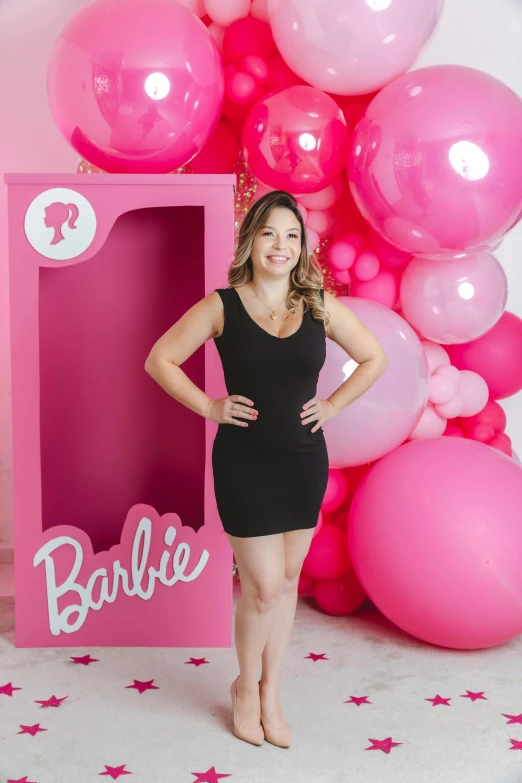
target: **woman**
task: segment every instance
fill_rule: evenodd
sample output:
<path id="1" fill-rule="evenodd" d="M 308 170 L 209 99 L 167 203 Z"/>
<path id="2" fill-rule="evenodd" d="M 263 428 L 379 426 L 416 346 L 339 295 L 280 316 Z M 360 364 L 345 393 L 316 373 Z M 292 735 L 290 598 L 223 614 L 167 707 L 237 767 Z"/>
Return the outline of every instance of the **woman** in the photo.
<path id="1" fill-rule="evenodd" d="M 378 340 L 350 310 L 321 288 L 322 272 L 308 251 L 304 223 L 295 199 L 284 191 L 273 191 L 256 201 L 243 220 L 234 259 L 228 271 L 229 288 L 215 290 L 188 310 L 152 348 L 144 369 L 177 401 L 219 424 L 213 447 L 212 460 L 217 508 L 240 572 L 241 594 L 235 613 L 235 642 L 240 674 L 231 687 L 235 736 L 259 746 L 265 739 L 281 747 L 290 747 L 290 732 L 277 701 L 284 656 L 290 637 L 295 615 L 299 574 L 313 536 L 328 479 L 328 458 L 322 425 L 365 392 L 385 370 L 388 360 Z M 222 361 L 228 396 L 213 401 L 184 375 L 179 366 L 208 339 L 213 337 Z M 318 375 L 326 357 L 326 337 L 338 343 L 359 365 L 353 374 L 326 399 L 315 398 Z"/>

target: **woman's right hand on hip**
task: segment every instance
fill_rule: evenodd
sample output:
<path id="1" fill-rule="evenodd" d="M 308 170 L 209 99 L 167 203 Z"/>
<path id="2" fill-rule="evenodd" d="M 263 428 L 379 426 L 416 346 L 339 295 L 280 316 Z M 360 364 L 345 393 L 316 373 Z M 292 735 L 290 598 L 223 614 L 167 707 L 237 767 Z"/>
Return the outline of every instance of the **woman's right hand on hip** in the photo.
<path id="1" fill-rule="evenodd" d="M 244 419 L 255 421 L 259 412 L 252 407 L 254 403 L 247 398 L 236 394 L 210 401 L 208 405 L 205 418 L 207 418 L 218 423 L 233 424 L 237 426 L 248 426 L 248 424 Z"/>

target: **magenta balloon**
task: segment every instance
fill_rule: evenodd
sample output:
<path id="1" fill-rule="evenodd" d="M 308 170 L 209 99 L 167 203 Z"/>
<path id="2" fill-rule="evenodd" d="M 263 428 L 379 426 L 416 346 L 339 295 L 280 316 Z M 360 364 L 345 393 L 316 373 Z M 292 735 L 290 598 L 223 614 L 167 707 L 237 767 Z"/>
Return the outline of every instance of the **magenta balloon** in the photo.
<path id="1" fill-rule="evenodd" d="M 268 0 L 269 19 L 276 43 L 282 56 L 291 69 L 309 83 L 328 92 L 343 95 L 363 95 L 379 90 L 391 80 L 404 73 L 411 67 L 435 29 L 443 7 L 443 0 L 334 0 L 319 2 L 315 0 Z"/>
<path id="2" fill-rule="evenodd" d="M 63 29 L 54 47 L 48 70 L 48 92 L 51 109 L 58 127 L 68 142 L 89 162 L 108 172 L 167 173 L 187 162 L 201 150 L 220 117 L 224 91 L 222 59 L 214 40 L 201 20 L 179 3 L 165 0 L 96 0 L 79 10 Z"/>
<path id="3" fill-rule="evenodd" d="M 406 252 L 427 257 L 453 257 L 460 252 L 487 249 L 501 238 L 521 217 L 522 204 L 522 100 L 504 84 L 490 75 L 472 68 L 456 65 L 439 65 L 412 71 L 389 84 L 372 100 L 352 136 L 348 167 L 348 177 L 355 202 L 372 227 L 393 245 Z"/>
<path id="4" fill-rule="evenodd" d="M 423 347 L 416 334 L 406 321 L 393 311 L 376 302 L 356 297 L 338 297 L 339 301 L 350 309 L 376 336 L 382 345 L 388 357 L 389 363 L 385 371 L 373 385 L 360 397 L 323 426 L 331 467 L 349 467 L 375 461 L 405 441 L 415 427 L 426 405 L 428 388 L 429 370 Z M 328 398 L 354 371 L 358 365 L 335 341 L 327 340 L 326 360 L 319 377 L 317 395 L 322 398 Z"/>
<path id="5" fill-rule="evenodd" d="M 485 250 L 458 259 L 450 260 L 436 260 L 413 258 L 402 275 L 400 287 L 400 301 L 404 315 L 410 324 L 427 339 L 444 344 L 466 343 L 477 338 L 489 331 L 500 318 L 506 305 L 508 289 L 506 276 L 503 269 L 495 257 Z"/>
<path id="6" fill-rule="evenodd" d="M 447 352 L 451 359 L 451 363 L 461 370 L 469 370 L 475 372 L 485 380 L 488 386 L 491 399 L 496 400 L 506 398 L 515 394 L 522 390 L 522 319 L 506 310 L 493 328 L 476 340 L 463 344 L 447 346 Z"/>
<path id="7" fill-rule="evenodd" d="M 253 175 L 267 185 L 297 194 L 320 191 L 332 183 L 345 165 L 348 145 L 348 135 L 343 113 L 335 101 L 320 90 L 308 85 L 295 85 L 260 99 L 250 110 L 243 127 L 242 142 L 244 156 Z"/>
<path id="8" fill-rule="evenodd" d="M 433 439 L 413 441 L 403 445 L 374 465 L 361 482 L 352 502 L 348 526 L 349 550 L 354 569 L 366 594 L 390 621 L 413 636 L 433 644 L 456 649 L 480 649 L 500 644 L 522 634 L 522 570 L 520 566 L 522 531 L 520 512 L 522 505 L 522 469 L 511 459 L 485 444 L 459 437 L 442 437 Z"/>

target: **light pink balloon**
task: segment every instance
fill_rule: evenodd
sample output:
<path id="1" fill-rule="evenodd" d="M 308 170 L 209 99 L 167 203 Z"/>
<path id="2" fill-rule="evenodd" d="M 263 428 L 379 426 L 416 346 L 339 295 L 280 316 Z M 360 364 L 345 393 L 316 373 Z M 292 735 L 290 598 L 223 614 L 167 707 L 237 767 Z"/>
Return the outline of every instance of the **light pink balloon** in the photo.
<path id="1" fill-rule="evenodd" d="M 431 374 L 441 366 L 450 364 L 450 359 L 448 353 L 439 344 L 429 341 L 423 340 L 421 341 L 426 357 Z"/>
<path id="2" fill-rule="evenodd" d="M 350 292 L 352 296 L 370 299 L 388 308 L 393 308 L 397 301 L 398 293 L 398 287 L 396 279 L 392 273 L 388 270 L 383 269 L 372 279 L 368 281 L 355 281 Z"/>
<path id="3" fill-rule="evenodd" d="M 306 194 L 300 194 L 299 199 L 307 208 L 314 210 L 325 210 L 332 206 L 340 197 L 343 190 L 343 177 L 339 174 L 330 185 L 318 192 Z"/>
<path id="4" fill-rule="evenodd" d="M 407 438 L 416 425 L 427 403 L 428 367 L 421 343 L 409 325 L 393 311 L 375 302 L 358 298 L 340 296 L 337 300 L 346 306 L 374 333 L 386 352 L 389 362 L 385 371 L 373 385 L 360 397 L 341 411 L 323 427 L 328 449 L 331 467 L 349 467 L 374 461 L 398 446 Z M 317 395 L 325 399 L 352 374 L 358 365 L 336 342 L 328 340 L 325 363 L 319 377 Z"/>
<path id="5" fill-rule="evenodd" d="M 331 0 L 319 3 L 315 0 L 268 0 L 268 11 L 272 29 L 278 49 L 290 67 L 309 83 L 325 91 L 342 95 L 363 95 L 379 90 L 391 80 L 404 73 L 410 68 L 433 33 L 442 9 L 442 0 L 373 0 L 365 2 L 354 0 Z"/>
<path id="6" fill-rule="evenodd" d="M 458 390 L 457 393 L 446 403 L 434 405 L 434 409 L 437 414 L 443 418 L 450 419 L 460 416 L 464 408 L 464 399 Z"/>
<path id="7" fill-rule="evenodd" d="M 522 503 L 522 470 L 515 462 L 486 445 L 462 438 L 442 437 L 433 439 L 408 442 L 379 461 L 364 478 L 352 501 L 348 527 L 348 545 L 354 569 L 365 592 L 378 609 L 393 623 L 418 639 L 443 647 L 466 650 L 494 647 L 522 634 L 522 570 L 520 566 L 522 547 L 522 526 L 520 522 Z"/>
<path id="8" fill-rule="evenodd" d="M 319 245 L 320 241 L 319 235 L 312 229 L 306 228 L 306 233 L 309 247 L 311 251 L 315 251 Z"/>
<path id="9" fill-rule="evenodd" d="M 505 272 L 495 257 L 485 250 L 448 261 L 423 258 L 412 258 L 403 273 L 400 286 L 400 300 L 405 317 L 427 339 L 444 344 L 464 343 L 476 339 L 491 329 L 500 318 L 506 305 L 508 288 Z"/>
<path id="10" fill-rule="evenodd" d="M 307 217 L 308 213 L 307 209 L 301 204 L 303 203 L 298 202 L 298 208 L 300 212 L 303 219 L 303 222 L 306 224 Z"/>
<path id="11" fill-rule="evenodd" d="M 410 440 L 414 440 L 440 437 L 444 432 L 447 423 L 445 418 L 439 416 L 432 405 L 428 405 L 424 411 L 417 425 L 409 437 Z"/>
<path id="12" fill-rule="evenodd" d="M 379 258 L 373 253 L 369 251 L 362 251 L 354 262 L 353 273 L 359 280 L 364 281 L 373 280 L 377 275 L 380 269 Z"/>
<path id="13" fill-rule="evenodd" d="M 429 386 L 429 398 L 430 402 L 437 405 L 447 403 L 454 397 L 458 390 L 459 386 L 455 381 L 441 374 L 436 373 L 431 376 Z"/>
<path id="14" fill-rule="evenodd" d="M 329 248 L 328 255 L 331 265 L 338 270 L 345 270 L 351 268 L 356 256 L 356 249 L 350 244 L 341 240 L 342 241 L 333 242 Z"/>
<path id="15" fill-rule="evenodd" d="M 438 65 L 415 70 L 400 77 L 382 89 L 372 100 L 352 136 L 348 167 L 348 174 L 354 200 L 370 225 L 388 241 L 405 251 L 429 257 L 453 257 L 459 253 L 487 249 L 501 238 L 522 217 L 522 101 L 511 89 L 491 75 L 475 69 L 458 65 Z"/>
<path id="16" fill-rule="evenodd" d="M 205 8 L 206 12 L 211 19 L 218 24 L 224 27 L 228 26 L 233 22 L 241 18 L 247 17 L 250 11 L 250 0 L 205 0 Z"/>
<path id="17" fill-rule="evenodd" d="M 452 380 L 454 384 L 458 387 L 460 380 L 460 373 L 458 369 L 454 366 L 450 364 L 443 364 L 434 371 L 434 375 L 444 376 Z"/>
<path id="18" fill-rule="evenodd" d="M 268 5 L 267 0 L 252 0 L 250 11 L 251 16 L 265 22 L 269 22 L 268 9 Z"/>
<path id="19" fill-rule="evenodd" d="M 309 228 L 313 229 L 321 238 L 325 238 L 331 236 L 333 222 L 330 215 L 326 211 L 320 210 L 309 210 L 306 224 L 308 229 Z"/>
<path id="20" fill-rule="evenodd" d="M 460 377 L 459 392 L 463 399 L 463 407 L 461 412 L 456 415 L 465 416 L 470 416 L 475 415 L 483 409 L 488 401 L 489 395 L 488 387 L 486 382 L 481 376 L 474 372 L 466 370 L 460 370 Z"/>
<path id="21" fill-rule="evenodd" d="M 346 285 L 350 285 L 352 282 L 352 277 L 349 270 L 340 270 L 334 268 L 332 271 L 332 275 L 335 280 L 341 284 Z"/>

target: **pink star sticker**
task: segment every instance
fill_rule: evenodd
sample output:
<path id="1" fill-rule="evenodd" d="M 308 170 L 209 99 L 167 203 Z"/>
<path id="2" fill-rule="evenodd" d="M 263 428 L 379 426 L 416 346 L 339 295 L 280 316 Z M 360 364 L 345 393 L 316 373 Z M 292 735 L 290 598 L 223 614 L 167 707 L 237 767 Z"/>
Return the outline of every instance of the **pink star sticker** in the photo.
<path id="1" fill-rule="evenodd" d="M 311 653 L 307 656 L 305 656 L 305 660 L 307 658 L 312 658 L 314 662 L 318 660 L 328 660 L 325 656 L 327 655 L 325 654 L 317 654 Z"/>
<path id="2" fill-rule="evenodd" d="M 488 699 L 484 696 L 484 692 L 472 692 L 468 690 L 467 689 L 466 694 L 461 694 L 462 699 L 463 698 L 470 698 L 473 702 L 478 699 L 481 699 L 486 700 Z"/>
<path id="3" fill-rule="evenodd" d="M 9 695 L 7 696 L 12 696 L 14 691 L 16 690 L 20 690 L 23 688 L 13 687 L 11 682 L 1 686 L 0 687 L 0 694 Z"/>
<path id="4" fill-rule="evenodd" d="M 185 662 L 185 664 L 194 664 L 192 665 L 198 666 L 204 664 L 209 664 L 209 661 L 206 660 L 206 658 L 195 658 L 191 657 L 190 660 Z"/>
<path id="5" fill-rule="evenodd" d="M 395 747 L 404 743 L 399 743 L 393 742 L 391 736 L 383 740 L 378 740 L 370 738 L 368 740 L 374 744 L 364 750 L 381 750 L 384 752 L 389 754 L 392 747 Z"/>
<path id="6" fill-rule="evenodd" d="M 106 776 L 104 775 L 110 776 L 114 779 L 116 779 L 121 775 L 133 774 L 129 771 L 124 770 L 125 764 L 118 767 L 112 767 L 108 765 L 105 765 L 105 772 L 99 773 L 100 776 Z"/>
<path id="7" fill-rule="evenodd" d="M 510 742 L 512 743 L 512 747 L 508 749 L 513 750 L 522 750 L 522 741 L 513 739 L 510 738 Z"/>
<path id="8" fill-rule="evenodd" d="M 93 662 L 96 662 L 100 660 L 98 659 L 91 658 L 90 654 L 87 654 L 87 655 L 79 657 L 75 657 L 71 656 L 72 662 L 79 664 L 88 665 Z"/>
<path id="9" fill-rule="evenodd" d="M 510 719 L 506 722 L 509 724 L 515 723 L 519 723 L 522 724 L 522 714 L 518 715 L 518 716 L 506 714 L 502 714 L 502 716 L 507 718 Z"/>
<path id="10" fill-rule="evenodd" d="M 7 783 L 34 783 L 27 780 L 27 777 L 29 776 L 24 776 L 24 777 L 17 780 L 9 779 L 8 778 Z"/>
<path id="11" fill-rule="evenodd" d="M 365 704 L 370 704 L 372 703 L 367 700 L 367 696 L 359 697 L 351 696 L 349 700 L 348 700 L 343 703 L 354 703 L 358 706 L 359 706 L 364 703 Z"/>
<path id="12" fill-rule="evenodd" d="M 437 694 L 435 698 L 428 698 L 424 700 L 431 701 L 432 701 L 432 706 L 436 706 L 441 704 L 447 706 L 452 706 L 450 705 L 449 704 L 450 698 L 444 698 Z"/>
<path id="13" fill-rule="evenodd" d="M 41 704 L 41 707 L 57 707 L 61 706 L 61 702 L 65 700 L 67 697 L 58 698 L 53 695 L 47 700 L 35 700 L 35 703 Z"/>
<path id="14" fill-rule="evenodd" d="M 231 776 L 230 774 L 219 774 L 215 771 L 215 767 L 213 765 L 210 769 L 205 772 L 196 772 L 190 773 L 199 777 L 191 783 L 218 783 L 218 779 L 226 777 Z"/>
<path id="15" fill-rule="evenodd" d="M 38 723 L 31 726 L 27 726 L 22 724 L 20 724 L 22 731 L 18 732 L 18 734 L 22 734 L 27 733 L 31 734 L 33 736 L 41 731 L 47 731 L 47 729 L 41 728 L 39 723 Z"/>
<path id="16" fill-rule="evenodd" d="M 147 690 L 152 689 L 159 689 L 159 686 L 152 685 L 154 678 L 149 681 L 140 681 L 135 679 L 133 685 L 129 686 L 125 686 L 126 688 L 135 689 L 139 690 L 140 694 Z"/>

